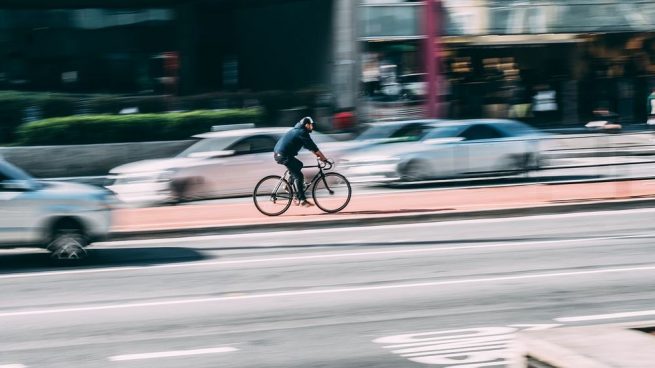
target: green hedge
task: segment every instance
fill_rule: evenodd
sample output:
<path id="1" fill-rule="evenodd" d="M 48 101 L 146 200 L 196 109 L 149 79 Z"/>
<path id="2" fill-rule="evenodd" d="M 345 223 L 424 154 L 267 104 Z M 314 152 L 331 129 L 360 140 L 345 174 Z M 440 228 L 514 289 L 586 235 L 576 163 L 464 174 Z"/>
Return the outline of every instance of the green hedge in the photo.
<path id="1" fill-rule="evenodd" d="M 0 91 L 0 144 L 17 142 L 16 128 L 28 120 L 28 109 L 35 108 L 42 119 L 70 116 L 76 114 L 118 114 L 122 109 L 137 107 L 140 114 L 163 113 L 169 111 L 187 111 L 217 109 L 237 109 L 253 106 L 261 106 L 261 119 L 271 125 L 289 123 L 281 121 L 280 111 L 292 108 L 303 108 L 306 114 L 311 114 L 316 105 L 318 98 L 323 92 L 319 89 L 293 91 L 231 92 L 218 92 L 187 96 L 167 96 L 163 95 L 147 96 L 132 96 L 110 95 L 4 91 Z"/>
<path id="2" fill-rule="evenodd" d="M 258 109 L 234 109 L 215 111 L 198 111 L 179 113 L 116 115 L 81 115 L 41 120 L 21 125 L 17 131 L 18 142 L 23 145 L 55 145 L 129 142 L 175 140 L 187 139 L 193 135 L 209 131 L 213 125 L 239 124 L 251 123 L 260 126 L 262 122 L 262 112 Z"/>

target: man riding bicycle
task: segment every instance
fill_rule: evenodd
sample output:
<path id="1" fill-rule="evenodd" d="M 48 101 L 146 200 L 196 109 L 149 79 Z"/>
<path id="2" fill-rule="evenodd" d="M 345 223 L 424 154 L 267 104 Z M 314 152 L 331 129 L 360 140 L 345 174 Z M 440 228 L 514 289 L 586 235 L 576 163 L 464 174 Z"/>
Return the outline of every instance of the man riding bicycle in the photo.
<path id="1" fill-rule="evenodd" d="M 292 178 L 292 183 L 295 182 L 296 188 L 296 196 L 299 205 L 306 207 L 310 207 L 314 205 L 306 199 L 304 191 L 304 177 L 302 173 L 303 163 L 295 157 L 301 148 L 303 147 L 311 151 L 323 162 L 327 162 L 327 159 L 319 149 L 309 135 L 314 130 L 314 123 L 311 117 L 304 117 L 289 131 L 278 141 L 274 148 L 274 158 L 277 163 L 286 166 Z"/>

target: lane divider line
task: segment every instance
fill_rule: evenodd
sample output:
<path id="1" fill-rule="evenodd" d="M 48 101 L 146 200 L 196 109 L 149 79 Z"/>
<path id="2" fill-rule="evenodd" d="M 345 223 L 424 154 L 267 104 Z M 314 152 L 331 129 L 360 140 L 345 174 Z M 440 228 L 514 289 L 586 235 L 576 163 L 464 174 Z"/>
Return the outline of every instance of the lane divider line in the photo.
<path id="1" fill-rule="evenodd" d="M 655 315 L 655 310 L 648 310 L 644 311 L 626 312 L 619 313 L 605 314 L 582 316 L 567 317 L 555 318 L 554 320 L 561 322 L 574 322 L 591 321 L 598 320 L 615 319 L 648 316 Z"/>
<path id="2" fill-rule="evenodd" d="M 0 318 L 17 317 L 54 314 L 86 312 L 151 307 L 155 307 L 190 304 L 210 303 L 239 300 L 265 299 L 272 298 L 317 295 L 375 291 L 386 290 L 442 286 L 465 284 L 472 284 L 548 278 L 604 274 L 609 273 L 644 272 L 655 272 L 655 265 L 639 267 L 600 269 L 596 270 L 530 274 L 517 276 L 508 276 L 485 278 L 476 278 L 404 284 L 397 284 L 331 289 L 311 290 L 304 290 L 284 292 L 204 298 L 173 300 L 166 301 L 133 303 L 59 308 L 36 310 L 22 310 L 10 312 L 9 311 L 0 313 Z"/>
<path id="3" fill-rule="evenodd" d="M 187 350 L 167 351 L 135 354 L 119 355 L 106 358 L 111 361 L 122 361 L 139 360 L 150 359 L 165 358 L 187 356 L 200 355 L 224 353 L 237 351 L 237 348 L 229 347 L 218 347 L 214 348 Z"/>
<path id="4" fill-rule="evenodd" d="M 143 267 L 131 266 L 87 269 L 83 270 L 71 270 L 44 272 L 19 273 L 0 275 L 0 279 L 8 279 L 38 277 L 50 277 L 60 275 L 87 274 L 132 271 L 141 271 L 162 269 L 196 267 L 201 266 L 234 265 L 307 260 L 344 258 L 368 256 L 394 255 L 418 253 L 427 253 L 458 250 L 469 250 L 493 248 L 516 247 L 541 245 L 562 246 L 572 243 L 640 238 L 655 236 L 655 232 L 646 234 L 624 235 L 601 237 L 520 242 L 476 245 L 459 245 L 443 247 L 429 247 L 375 251 L 340 253 L 285 257 L 279 257 L 235 260 L 231 261 L 204 261 L 158 265 Z"/>

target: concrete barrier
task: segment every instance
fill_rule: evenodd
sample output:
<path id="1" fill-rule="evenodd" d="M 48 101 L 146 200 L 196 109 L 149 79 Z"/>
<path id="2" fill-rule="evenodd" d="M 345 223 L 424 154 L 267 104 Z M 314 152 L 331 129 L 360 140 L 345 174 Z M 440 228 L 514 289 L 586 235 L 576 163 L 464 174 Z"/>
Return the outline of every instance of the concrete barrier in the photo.
<path id="1" fill-rule="evenodd" d="M 33 175 L 40 178 L 87 176 L 105 175 L 111 169 L 119 165 L 140 160 L 169 157 L 176 155 L 194 142 L 193 140 L 178 141 L 122 143 L 85 145 L 47 146 L 11 147 L 0 147 L 0 155 L 6 160 L 28 171 Z"/>

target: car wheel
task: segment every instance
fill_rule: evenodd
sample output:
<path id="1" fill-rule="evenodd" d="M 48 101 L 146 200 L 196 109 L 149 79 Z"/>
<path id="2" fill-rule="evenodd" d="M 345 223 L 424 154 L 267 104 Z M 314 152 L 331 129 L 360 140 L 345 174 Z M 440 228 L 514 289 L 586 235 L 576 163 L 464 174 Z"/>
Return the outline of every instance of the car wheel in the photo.
<path id="1" fill-rule="evenodd" d="M 191 201 L 195 200 L 200 199 L 197 195 L 197 187 L 204 182 L 203 177 L 189 177 L 187 178 L 179 179 L 172 181 L 170 185 L 171 193 L 171 204 L 177 204 Z"/>
<path id="2" fill-rule="evenodd" d="M 88 258 L 88 252 L 86 249 L 89 243 L 80 225 L 74 221 L 65 221 L 55 225 L 52 234 L 51 239 L 46 248 L 51 254 L 51 259 L 57 262 L 78 262 Z"/>
<path id="3" fill-rule="evenodd" d="M 411 161 L 405 165 L 401 172 L 401 180 L 406 181 L 418 181 L 425 180 L 429 175 L 426 164 L 419 161 Z"/>
<path id="4" fill-rule="evenodd" d="M 529 153 L 523 154 L 516 154 L 508 156 L 501 162 L 500 170 L 504 170 L 508 172 L 512 172 L 520 174 L 527 173 L 532 170 L 535 165 L 535 157 Z"/>

